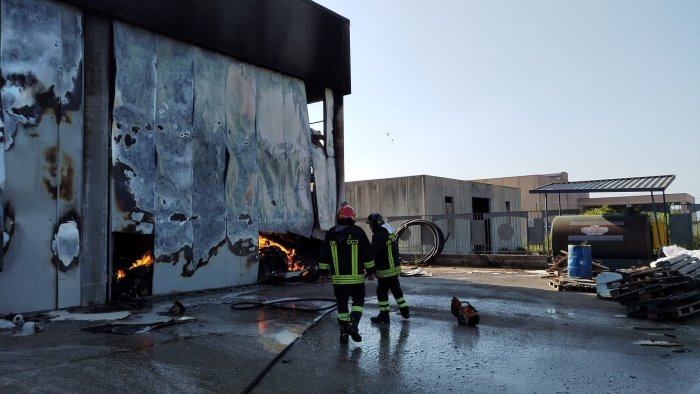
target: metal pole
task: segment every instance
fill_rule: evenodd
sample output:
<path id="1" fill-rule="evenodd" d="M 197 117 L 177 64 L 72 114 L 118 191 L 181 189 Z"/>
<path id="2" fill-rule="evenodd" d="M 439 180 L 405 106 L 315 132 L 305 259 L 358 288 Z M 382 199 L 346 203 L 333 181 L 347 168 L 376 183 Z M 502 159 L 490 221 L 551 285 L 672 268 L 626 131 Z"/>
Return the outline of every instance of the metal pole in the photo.
<path id="1" fill-rule="evenodd" d="M 664 210 L 666 214 L 666 231 L 667 235 L 666 242 L 670 244 L 670 208 L 667 203 L 666 200 L 665 194 L 665 190 L 663 190 L 662 193 L 663 202 L 664 206 Z"/>
<path id="2" fill-rule="evenodd" d="M 558 193 L 558 204 L 559 208 L 558 211 L 558 215 L 561 216 L 561 193 Z"/>
<path id="3" fill-rule="evenodd" d="M 657 239 L 659 245 L 659 249 L 657 252 L 657 256 L 661 256 L 660 255 L 662 244 L 660 236 L 660 232 L 658 220 L 657 213 L 653 191 L 651 191 L 652 209 L 654 214 L 654 218 L 656 227 Z"/>
<path id="4" fill-rule="evenodd" d="M 549 255 L 550 257 L 550 244 L 548 235 L 549 231 L 548 226 L 548 196 L 546 192 L 545 194 L 545 205 L 544 214 L 545 218 L 544 223 L 545 235 L 544 233 L 545 239 L 545 251 L 548 257 Z"/>

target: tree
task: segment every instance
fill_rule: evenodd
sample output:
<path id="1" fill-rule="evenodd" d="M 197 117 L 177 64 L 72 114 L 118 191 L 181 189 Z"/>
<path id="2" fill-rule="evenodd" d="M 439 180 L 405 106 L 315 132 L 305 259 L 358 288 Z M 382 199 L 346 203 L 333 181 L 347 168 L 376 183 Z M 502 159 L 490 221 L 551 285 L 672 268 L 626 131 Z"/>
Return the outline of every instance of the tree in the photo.
<path id="1" fill-rule="evenodd" d="M 623 213 L 618 211 L 618 210 L 607 205 L 602 205 L 604 206 L 593 208 L 591 208 L 583 211 L 582 214 L 587 215 L 618 215 Z"/>

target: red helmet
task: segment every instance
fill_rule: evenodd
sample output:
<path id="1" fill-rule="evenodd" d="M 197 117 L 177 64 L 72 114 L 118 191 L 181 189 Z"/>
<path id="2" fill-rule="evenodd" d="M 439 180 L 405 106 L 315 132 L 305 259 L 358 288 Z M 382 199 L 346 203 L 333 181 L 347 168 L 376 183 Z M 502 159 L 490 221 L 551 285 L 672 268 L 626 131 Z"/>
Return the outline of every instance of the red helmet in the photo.
<path id="1" fill-rule="evenodd" d="M 355 211 L 351 206 L 346 204 L 340 208 L 337 214 L 337 218 L 338 220 L 343 219 L 352 219 L 354 222 L 356 215 Z"/>

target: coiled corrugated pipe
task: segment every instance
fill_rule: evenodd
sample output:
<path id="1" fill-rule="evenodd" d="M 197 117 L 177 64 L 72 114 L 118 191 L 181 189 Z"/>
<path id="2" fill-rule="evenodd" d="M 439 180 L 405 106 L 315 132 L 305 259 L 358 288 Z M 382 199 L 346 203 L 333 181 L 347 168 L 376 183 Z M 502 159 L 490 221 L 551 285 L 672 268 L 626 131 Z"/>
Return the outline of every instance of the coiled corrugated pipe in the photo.
<path id="1" fill-rule="evenodd" d="M 406 240 L 410 237 L 411 229 L 408 227 L 420 227 L 421 234 L 431 234 L 433 243 L 432 241 L 433 248 L 426 253 L 410 254 L 411 258 L 405 258 L 409 253 L 402 253 L 401 248 L 401 242 L 399 242 L 399 252 L 404 263 L 423 264 L 429 263 L 438 258 L 441 254 L 447 240 L 442 231 L 436 224 L 427 220 L 419 219 L 412 219 L 405 222 L 398 227 L 396 233 L 399 240 Z M 422 239 L 421 245 L 429 244 Z M 424 227 L 428 232 L 422 231 Z"/>

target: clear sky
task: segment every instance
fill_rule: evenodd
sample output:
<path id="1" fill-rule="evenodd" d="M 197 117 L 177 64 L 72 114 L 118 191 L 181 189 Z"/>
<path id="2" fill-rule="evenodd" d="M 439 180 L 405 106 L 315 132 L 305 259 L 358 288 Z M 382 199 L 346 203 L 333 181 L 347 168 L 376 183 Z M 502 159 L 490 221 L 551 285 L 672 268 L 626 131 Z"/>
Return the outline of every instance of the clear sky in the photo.
<path id="1" fill-rule="evenodd" d="M 352 94 L 345 97 L 346 181 L 426 174 L 457 179 L 467 179 L 567 172 L 571 181 L 674 174 L 678 176 L 665 193 L 689 193 L 700 203 L 700 1 L 696 0 L 479 0 L 319 0 L 315 1 L 350 20 Z"/>

